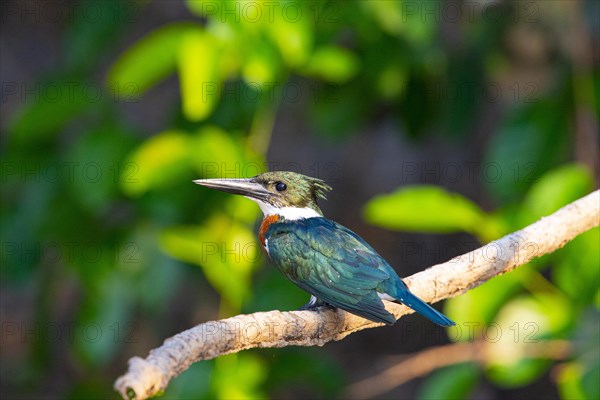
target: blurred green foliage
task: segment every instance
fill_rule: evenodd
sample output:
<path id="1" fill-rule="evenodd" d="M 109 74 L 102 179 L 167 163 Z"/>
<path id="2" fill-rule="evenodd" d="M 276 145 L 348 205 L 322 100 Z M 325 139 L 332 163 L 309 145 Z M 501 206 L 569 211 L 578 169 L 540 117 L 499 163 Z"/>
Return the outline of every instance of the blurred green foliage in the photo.
<path id="1" fill-rule="evenodd" d="M 128 27 L 125 19 L 107 16 L 127 15 L 132 3 L 142 11 L 149 2 L 81 1 L 80 10 L 93 3 L 104 17 L 91 22 L 78 11 L 65 27 L 63 56 L 54 71 L 38 76 L 38 93 L 73 93 L 56 99 L 46 94 L 24 105 L 9 119 L 2 149 L 2 283 L 26 308 L 3 316 L 43 326 L 74 324 L 74 340 L 57 344 L 42 337 L 27 348 L 25 360 L 3 349 L 4 357 L 13 363 L 2 373 L 8 387 L 35 397 L 45 393 L 56 358 L 65 359 L 74 381 L 55 389 L 61 398 L 105 398 L 114 396 L 110 385 L 130 355 L 140 355 L 179 329 L 172 309 L 190 300 L 180 293 L 185 286 L 201 304 L 192 304 L 202 316 L 222 317 L 263 309 L 298 307 L 307 296 L 268 269 L 254 235 L 259 209 L 244 199 L 195 188 L 191 179 L 223 176 L 220 166 L 264 166 L 277 112 L 290 82 L 318 89 L 308 103 L 307 124 L 319 136 L 340 145 L 385 116 L 393 121 L 401 134 L 419 144 L 439 130 L 446 140 L 467 143 L 483 106 L 479 96 L 463 96 L 448 102 L 440 88 L 485 88 L 488 82 L 508 77 L 512 56 L 499 45 L 523 17 L 519 3 L 500 3 L 503 18 L 491 21 L 479 13 L 459 28 L 460 44 L 447 37 L 436 18 L 423 17 L 422 9 L 436 3 L 415 1 L 303 2 L 290 0 L 275 4 L 275 13 L 266 12 L 267 2 L 201 1 L 187 1 L 188 21 L 174 21 L 143 35 L 117 55 Z M 507 173 L 480 182 L 498 207 L 491 213 L 453 190 L 433 185 L 404 186 L 387 195 L 379 195 L 365 205 L 364 218 L 372 224 L 400 231 L 445 233 L 466 232 L 486 242 L 518 229 L 592 190 L 594 183 L 589 169 L 571 162 L 574 143 L 570 128 L 575 100 L 598 110 L 584 84 L 595 81 L 590 71 L 569 68 L 568 55 L 558 53 L 553 60 L 553 84 L 536 93 L 517 86 L 497 131 L 491 133 L 480 159 Z M 563 398 L 598 398 L 598 324 L 599 290 L 598 229 L 592 230 L 556 252 L 447 302 L 445 311 L 455 320 L 516 327 L 510 334 L 529 335 L 528 320 L 540 323 L 535 340 L 567 339 L 576 346 L 576 355 L 561 366 L 555 378 Z M 263 352 L 246 352 L 195 365 L 172 382 L 164 396 L 168 398 L 263 398 L 301 384 L 303 394 L 321 398 L 339 395 L 346 379 L 340 366 L 317 349 L 287 349 L 270 358 Z M 466 398 L 483 375 L 499 388 L 527 385 L 551 368 L 551 362 L 523 358 L 517 342 L 499 344 L 514 357 L 499 355 L 488 366 L 462 365 L 438 371 L 422 387 L 420 398 Z M 179 81 L 181 101 L 168 110 L 169 126 L 141 133 L 123 114 L 119 102 L 137 102 L 175 74 Z M 107 95 L 95 97 L 80 89 L 101 73 Z M 534 27 L 551 30 L 556 10 L 539 15 Z M 221 304 L 210 304 L 210 291 L 219 293 Z M 181 264 L 199 267 L 195 276 Z M 190 316 L 180 328 L 199 321 Z M 35 171 L 24 178 L 20 170 Z M 192 288 L 184 285 L 193 276 Z"/>

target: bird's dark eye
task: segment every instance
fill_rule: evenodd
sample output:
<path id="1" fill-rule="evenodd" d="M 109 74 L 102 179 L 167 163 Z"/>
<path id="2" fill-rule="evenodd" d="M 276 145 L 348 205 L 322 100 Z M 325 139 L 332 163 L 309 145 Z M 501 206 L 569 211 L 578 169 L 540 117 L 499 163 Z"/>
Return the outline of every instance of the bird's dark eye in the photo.
<path id="1" fill-rule="evenodd" d="M 277 182 L 275 185 L 276 190 L 280 192 L 285 191 L 287 189 L 287 185 L 285 183 L 281 182 Z"/>

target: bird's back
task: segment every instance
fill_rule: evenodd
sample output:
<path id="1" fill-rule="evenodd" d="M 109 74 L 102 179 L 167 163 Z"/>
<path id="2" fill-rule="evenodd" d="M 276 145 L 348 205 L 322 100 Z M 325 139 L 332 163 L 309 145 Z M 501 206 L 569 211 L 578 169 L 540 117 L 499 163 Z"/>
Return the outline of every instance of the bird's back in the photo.
<path id="1" fill-rule="evenodd" d="M 265 229 L 264 240 L 269 256 L 281 272 L 298 286 L 324 302 L 371 320 L 392 325 L 397 320 L 385 308 L 382 298 L 399 301 L 425 316 L 439 325 L 450 326 L 453 322 L 411 293 L 392 267 L 367 243 L 359 236 L 347 228 L 335 222 L 322 217 L 315 217 L 297 220 L 273 222 Z"/>
<path id="2" fill-rule="evenodd" d="M 269 255 L 280 271 L 297 285 L 325 302 L 372 320 L 390 324 L 395 322 L 395 318 L 387 311 L 377 293 L 380 288 L 399 279 L 386 261 L 380 256 L 360 237 L 348 229 L 325 218 L 317 217 L 290 221 L 278 222 L 270 225 L 265 236 Z"/>

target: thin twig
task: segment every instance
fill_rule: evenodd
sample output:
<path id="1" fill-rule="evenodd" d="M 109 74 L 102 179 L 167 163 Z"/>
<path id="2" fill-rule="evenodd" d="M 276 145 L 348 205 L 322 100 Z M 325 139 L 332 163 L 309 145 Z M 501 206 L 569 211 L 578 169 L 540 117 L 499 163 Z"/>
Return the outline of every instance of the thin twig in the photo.
<path id="1" fill-rule="evenodd" d="M 383 394 L 413 379 L 427 375 L 437 369 L 461 363 L 470 362 L 482 364 L 487 362 L 494 361 L 495 352 L 492 348 L 498 344 L 480 340 L 469 343 L 455 343 L 424 350 L 408 357 L 403 357 L 403 360 L 388 368 L 376 375 L 351 384 L 346 390 L 346 398 L 355 399 L 372 398 Z M 551 340 L 534 343 L 527 343 L 523 351 L 524 358 L 562 360 L 569 356 L 572 351 L 570 343 L 565 340 Z"/>
<path id="2" fill-rule="evenodd" d="M 185 370 L 194 362 L 210 359 L 247 349 L 260 347 L 321 346 L 330 341 L 340 340 L 354 332 L 381 325 L 339 310 L 323 308 L 314 311 L 262 312 L 204 323 L 169 338 L 158 348 L 151 350 L 147 358 L 134 357 L 130 359 L 128 372 L 116 380 L 114 387 L 125 398 L 146 399 L 165 389 L 171 379 Z M 424 300 L 432 303 L 464 293 L 497 275 L 508 272 L 534 258 L 555 251 L 580 234 L 598 225 L 600 221 L 600 191 L 595 191 L 529 226 L 471 252 L 430 268 L 405 279 L 412 292 Z M 413 311 L 404 306 L 386 302 L 386 308 L 398 318 Z"/>

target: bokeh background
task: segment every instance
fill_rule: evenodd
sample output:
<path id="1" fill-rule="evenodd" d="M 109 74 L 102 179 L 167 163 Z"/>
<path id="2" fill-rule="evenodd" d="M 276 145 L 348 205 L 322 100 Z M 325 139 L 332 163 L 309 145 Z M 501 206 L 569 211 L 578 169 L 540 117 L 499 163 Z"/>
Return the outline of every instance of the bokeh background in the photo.
<path id="1" fill-rule="evenodd" d="M 266 170 L 292 170 L 324 179 L 335 189 L 322 205 L 325 214 L 361 234 L 405 277 L 521 228 L 598 187 L 598 152 L 600 3 L 596 1 L 338 1 L 87 1 L 4 1 L 1 7 L 1 301 L 1 398 L 117 398 L 111 387 L 132 355 L 144 356 L 166 338 L 198 323 L 253 311 L 297 309 L 308 297 L 278 274 L 259 248 L 255 233 L 260 212 L 253 202 L 194 186 L 192 178 L 249 177 Z M 170 384 L 163 398 L 437 398 L 600 398 L 600 369 L 600 271 L 598 227 L 551 254 L 437 306 L 457 322 L 458 327 L 444 330 L 415 315 L 402 318 L 395 326 L 364 331 L 322 348 L 259 349 L 196 364 Z M 431 372 L 403 363 L 424 350 L 430 353 Z M 386 374 L 386 385 L 370 385 L 367 380 L 394 366 L 403 373 Z"/>

